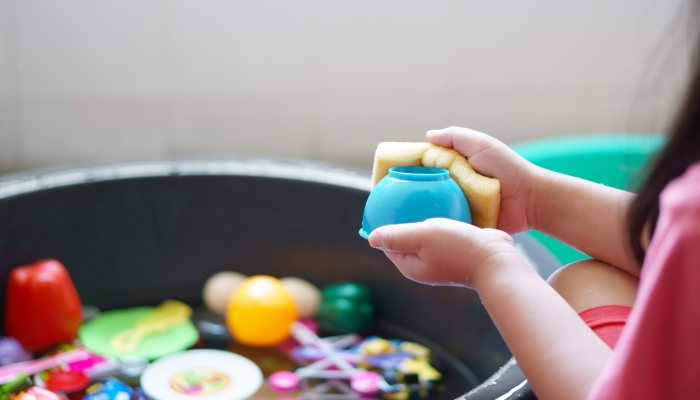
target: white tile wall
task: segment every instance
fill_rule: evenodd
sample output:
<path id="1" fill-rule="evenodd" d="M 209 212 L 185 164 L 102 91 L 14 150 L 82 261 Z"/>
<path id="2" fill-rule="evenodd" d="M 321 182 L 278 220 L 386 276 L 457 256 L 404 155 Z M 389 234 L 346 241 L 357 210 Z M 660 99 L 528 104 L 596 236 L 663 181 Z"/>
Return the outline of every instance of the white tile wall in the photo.
<path id="1" fill-rule="evenodd" d="M 105 160 L 140 157 L 162 156 L 166 155 L 167 145 L 158 105 L 147 101 L 135 105 L 131 102 L 124 104 L 106 102 L 99 104 L 84 104 L 77 102 L 58 107 L 49 102 L 26 101 L 23 105 L 22 127 L 23 131 L 23 145 L 22 152 L 26 168 L 30 168 L 56 164 L 100 159 Z"/>
<path id="2" fill-rule="evenodd" d="M 160 81 L 163 54 L 162 35 L 165 27 L 161 15 L 167 5 L 166 1 L 150 0 L 146 1 L 134 0 L 105 1 L 75 0 L 63 2 L 45 2 L 38 0 L 6 0 L 15 2 L 17 33 L 18 59 L 20 74 L 20 84 L 23 96 L 79 97 L 100 96 L 124 96 L 135 97 L 160 94 L 164 89 Z"/>
<path id="3" fill-rule="evenodd" d="M 307 1 L 240 1 L 177 1 L 170 3 L 170 45 L 171 52 L 169 62 L 172 73 L 171 91 L 176 94 L 215 94 L 228 93 L 237 95 L 243 93 L 254 95 L 263 93 L 276 94 L 294 92 L 298 93 L 306 90 L 307 46 Z"/>
<path id="4" fill-rule="evenodd" d="M 16 66 L 14 41 L 15 33 L 14 21 L 9 17 L 14 13 L 13 4 L 6 2 L 0 2 L 0 171 L 6 171 L 17 169 L 22 163 L 22 158 L 20 153 L 21 137 L 21 132 L 19 124 L 18 93 L 16 74 L 17 70 Z"/>
<path id="5" fill-rule="evenodd" d="M 8 27 L 9 22 L 8 17 L 8 4 L 0 2 L 0 98 L 6 99 L 9 95 L 9 75 L 10 71 L 8 69 L 10 60 L 8 59 L 9 53 L 8 45 L 11 40 L 8 36 L 8 29 L 12 29 L 12 26 Z"/>
<path id="6" fill-rule="evenodd" d="M 442 1 L 397 0 L 323 1 L 123 0 L 46 2 L 37 0 L 0 0 L 0 172 L 81 160 L 197 154 L 250 154 L 311 158 L 370 167 L 376 142 L 387 140 L 422 140 L 425 130 L 459 124 L 482 130 L 509 142 L 560 134 L 608 131 L 660 131 L 667 124 L 686 75 L 683 20 L 678 17 L 681 0 L 513 1 L 446 0 Z"/>
<path id="7" fill-rule="evenodd" d="M 306 113 L 303 107 L 289 98 L 271 97 L 264 96 L 258 99 L 243 96 L 239 97 L 220 97 L 176 102 L 171 105 L 169 135 L 171 142 L 171 152 L 178 154 L 208 154 L 212 155 L 231 154 L 248 154 L 302 158 L 306 156 Z"/>
<path id="8" fill-rule="evenodd" d="M 414 89 L 432 90 L 445 88 L 449 81 L 445 73 L 453 49 L 450 45 L 449 26 L 444 19 L 449 18 L 453 3 L 448 2 L 392 1 L 380 1 L 364 0 L 353 2 L 319 2 L 317 6 L 313 39 L 318 87 L 322 90 L 348 91 L 352 93 L 361 90 L 370 92 L 379 89 L 392 89 L 398 92 Z"/>

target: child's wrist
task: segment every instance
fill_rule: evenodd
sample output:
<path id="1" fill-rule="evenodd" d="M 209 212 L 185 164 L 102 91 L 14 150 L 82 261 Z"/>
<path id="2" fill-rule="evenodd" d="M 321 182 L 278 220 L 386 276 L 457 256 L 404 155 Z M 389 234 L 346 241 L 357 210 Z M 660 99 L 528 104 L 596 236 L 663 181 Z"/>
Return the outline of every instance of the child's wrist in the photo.
<path id="1" fill-rule="evenodd" d="M 532 164 L 532 169 L 529 174 L 530 176 L 530 185 L 531 191 L 527 201 L 527 219 L 528 229 L 541 231 L 543 224 L 538 217 L 543 216 L 549 217 L 549 213 L 545 211 L 550 206 L 553 186 L 556 186 L 556 174 L 549 170 Z"/>
<path id="2" fill-rule="evenodd" d="M 501 257 L 495 257 L 489 265 L 484 265 L 476 272 L 472 278 L 472 286 L 477 292 L 490 291 L 494 287 L 499 287 L 505 281 L 516 281 L 534 276 L 538 276 L 537 272 L 517 253 L 512 255 L 505 255 Z"/>

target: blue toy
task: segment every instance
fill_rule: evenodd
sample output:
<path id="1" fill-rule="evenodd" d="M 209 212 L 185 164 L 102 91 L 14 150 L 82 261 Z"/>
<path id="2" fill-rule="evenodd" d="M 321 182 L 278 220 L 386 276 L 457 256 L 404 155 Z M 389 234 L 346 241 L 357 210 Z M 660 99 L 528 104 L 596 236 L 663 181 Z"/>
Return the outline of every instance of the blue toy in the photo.
<path id="1" fill-rule="evenodd" d="M 375 187 L 370 194 L 365 207 L 360 235 L 366 239 L 373 230 L 384 225 L 417 222 L 432 218 L 442 217 L 464 222 L 471 223 L 471 212 L 465 196 L 462 190 L 445 169 L 423 167 L 419 166 L 409 166 L 391 168 L 387 176 L 382 179 Z"/>
<path id="2" fill-rule="evenodd" d="M 124 383 L 114 378 L 106 378 L 89 386 L 86 391 L 86 395 L 83 400 L 131 400 L 134 393 L 133 389 Z"/>

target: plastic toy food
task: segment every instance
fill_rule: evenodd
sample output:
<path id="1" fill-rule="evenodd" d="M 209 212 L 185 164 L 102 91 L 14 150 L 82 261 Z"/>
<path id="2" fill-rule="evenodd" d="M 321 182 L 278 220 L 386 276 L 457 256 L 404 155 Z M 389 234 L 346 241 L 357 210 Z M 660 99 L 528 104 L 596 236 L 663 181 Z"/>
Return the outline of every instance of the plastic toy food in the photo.
<path id="1" fill-rule="evenodd" d="M 293 298 L 278 279 L 268 276 L 259 275 L 247 278 L 234 293 L 229 304 L 227 316 L 227 324 L 234 338 L 242 344 L 253 346 L 272 346 L 281 342 L 289 336 L 290 326 L 298 318 Z"/>
<path id="2" fill-rule="evenodd" d="M 85 390 L 90 383 L 90 379 L 83 373 L 74 371 L 60 371 L 58 372 L 51 373 L 45 383 L 47 388 L 54 391 L 58 391 L 66 393 L 70 400 L 82 400 L 85 394 Z"/>
<path id="3" fill-rule="evenodd" d="M 356 332 L 361 332 L 372 326 L 374 315 L 374 309 L 370 292 L 368 288 L 362 284 L 351 282 L 344 282 L 326 287 L 322 290 L 322 298 L 318 314 L 318 318 L 319 324 L 322 330 L 331 334 L 340 334 Z"/>
<path id="4" fill-rule="evenodd" d="M 455 150 L 433 145 L 428 143 L 396 142 L 383 142 L 378 145 L 375 154 L 372 179 L 373 187 L 389 173 L 390 168 L 406 166 L 422 166 L 449 170 L 450 175 L 462 189 L 471 208 L 471 214 L 474 225 L 483 228 L 496 228 L 500 206 L 500 183 L 497 179 L 485 177 L 474 171 L 467 159 Z"/>
<path id="5" fill-rule="evenodd" d="M 203 293 L 203 299 L 205 304 L 208 309 L 221 315 L 225 315 L 227 310 L 229 299 L 238 286 L 246 279 L 245 275 L 239 273 L 228 271 L 222 271 L 214 274 L 208 278 L 204 286 Z"/>
<path id="6" fill-rule="evenodd" d="M 149 360 L 153 360 L 173 353 L 185 350 L 195 344 L 199 338 L 199 334 L 196 328 L 189 319 L 190 307 L 177 301 L 169 300 L 161 304 L 158 308 L 150 307 L 133 307 L 129 309 L 106 311 L 83 325 L 79 332 L 80 339 L 85 347 L 94 353 L 102 356 L 113 357 L 135 356 Z"/>
<path id="7" fill-rule="evenodd" d="M 282 283 L 294 300 L 297 312 L 299 318 L 311 318 L 315 316 L 318 310 L 321 296 L 320 291 L 316 286 L 307 281 L 300 278 L 292 277 L 286 277 L 281 279 Z"/>
<path id="8" fill-rule="evenodd" d="M 70 341 L 74 339 L 82 322 L 82 305 L 77 292 L 65 268 L 60 262 L 50 259 L 45 259 L 30 265 L 18 267 L 12 270 L 8 279 L 5 327 L 7 335 L 17 338 L 26 349 L 36 351 L 43 350 L 53 345 Z"/>
<path id="9" fill-rule="evenodd" d="M 452 219 L 463 222 L 471 223 L 470 209 L 468 205 L 464 194 L 460 188 L 450 176 L 448 170 L 416 166 L 390 168 L 388 176 L 384 177 L 375 187 L 370 194 L 365 207 L 360 235 L 365 238 L 375 229 L 384 225 L 417 222 L 439 217 Z"/>
<path id="10" fill-rule="evenodd" d="M 165 332 L 171 328 L 182 324 L 188 320 L 192 313 L 191 308 L 182 302 L 171 300 L 166 300 L 148 315 L 136 322 L 135 327 L 124 331 L 113 337 L 110 342 L 111 347 L 117 352 L 126 354 L 133 353 L 141 342 L 147 337 L 154 334 Z"/>

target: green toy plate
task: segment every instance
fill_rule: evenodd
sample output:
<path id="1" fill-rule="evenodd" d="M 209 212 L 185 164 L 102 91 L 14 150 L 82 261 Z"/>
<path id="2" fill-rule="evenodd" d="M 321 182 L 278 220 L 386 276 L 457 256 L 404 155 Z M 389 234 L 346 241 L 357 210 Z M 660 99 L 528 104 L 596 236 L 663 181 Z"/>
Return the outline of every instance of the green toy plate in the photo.
<path id="1" fill-rule="evenodd" d="M 111 339 L 116 335 L 135 326 L 135 323 L 154 311 L 155 307 L 136 307 L 128 309 L 109 311 L 103 313 L 83 325 L 79 332 L 79 337 L 85 347 L 98 355 L 112 357 L 136 356 L 150 360 L 154 360 L 167 355 L 188 349 L 197 342 L 200 334 L 190 320 L 172 328 L 165 332 L 151 335 L 142 340 L 134 352 L 128 354 L 116 351 L 110 345 Z"/>

